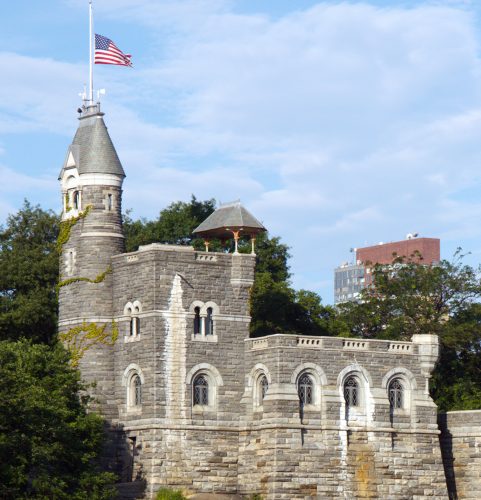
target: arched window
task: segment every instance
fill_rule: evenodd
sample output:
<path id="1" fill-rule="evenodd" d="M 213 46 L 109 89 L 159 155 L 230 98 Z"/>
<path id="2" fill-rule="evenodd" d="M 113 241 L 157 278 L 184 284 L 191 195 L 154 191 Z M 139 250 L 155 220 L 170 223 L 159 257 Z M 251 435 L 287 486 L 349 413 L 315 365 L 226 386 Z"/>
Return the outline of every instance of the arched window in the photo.
<path id="1" fill-rule="evenodd" d="M 301 406 L 310 405 L 308 404 L 313 404 L 313 382 L 311 378 L 308 374 L 304 373 L 301 376 L 298 381 L 298 393 Z"/>
<path id="2" fill-rule="evenodd" d="M 141 381 L 140 376 L 136 374 L 133 378 L 133 402 L 135 406 L 140 406 L 142 402 L 142 385 Z"/>
<path id="3" fill-rule="evenodd" d="M 209 306 L 206 311 L 207 315 L 205 319 L 205 335 L 212 335 L 214 334 L 213 327 L 213 309 Z"/>
<path id="4" fill-rule="evenodd" d="M 258 383 L 258 391 L 259 401 L 258 401 L 260 405 L 262 404 L 268 389 L 268 380 L 265 374 L 264 374 L 260 376 Z"/>
<path id="5" fill-rule="evenodd" d="M 404 406 L 404 388 L 402 384 L 399 379 L 395 379 L 390 382 L 388 390 L 388 394 L 389 398 L 391 412 L 396 409 L 402 409 Z"/>
<path id="6" fill-rule="evenodd" d="M 76 211 L 77 210 L 80 208 L 80 192 L 76 190 L 73 194 L 73 207 Z"/>
<path id="7" fill-rule="evenodd" d="M 345 381 L 344 386 L 344 395 L 346 406 L 347 408 L 354 407 L 358 407 L 360 403 L 359 385 L 357 380 L 353 375 Z"/>
<path id="8" fill-rule="evenodd" d="M 205 375 L 202 374 L 197 376 L 194 380 L 193 387 L 193 406 L 200 405 L 207 406 L 209 403 L 209 386 L 208 381 Z"/>
<path id="9" fill-rule="evenodd" d="M 200 306 L 199 308 L 198 306 L 194 308 L 194 321 L 193 326 L 194 330 L 194 334 L 197 335 L 201 333 L 201 325 L 200 310 Z"/>
<path id="10" fill-rule="evenodd" d="M 110 192 L 107 196 L 107 208 L 110 212 L 112 210 L 113 206 L 113 196 Z"/>

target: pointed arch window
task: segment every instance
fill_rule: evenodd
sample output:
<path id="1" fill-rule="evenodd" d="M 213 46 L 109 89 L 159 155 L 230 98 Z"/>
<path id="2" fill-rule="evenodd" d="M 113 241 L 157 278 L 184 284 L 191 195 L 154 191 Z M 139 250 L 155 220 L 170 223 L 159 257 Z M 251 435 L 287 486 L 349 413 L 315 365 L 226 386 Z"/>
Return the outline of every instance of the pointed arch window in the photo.
<path id="1" fill-rule="evenodd" d="M 80 208 L 80 192 L 77 190 L 76 189 L 73 193 L 73 200 L 72 198 L 73 207 L 75 210 L 79 210 Z"/>
<path id="2" fill-rule="evenodd" d="M 313 404 L 314 386 L 312 378 L 306 373 L 303 373 L 299 379 L 298 384 L 298 390 L 299 400 L 302 407 L 306 405 Z"/>
<path id="3" fill-rule="evenodd" d="M 259 391 L 261 403 L 264 399 L 268 389 L 269 383 L 268 385 L 268 380 L 266 376 L 267 375 L 262 375 L 259 381 L 260 391 Z"/>
<path id="4" fill-rule="evenodd" d="M 359 384 L 355 376 L 351 376 L 345 381 L 344 386 L 344 397 L 347 408 L 354 407 L 359 407 L 360 403 Z"/>
<path id="5" fill-rule="evenodd" d="M 390 382 L 388 390 L 388 394 L 389 398 L 391 412 L 397 409 L 402 409 L 404 406 L 404 387 L 399 379 L 395 379 Z"/>

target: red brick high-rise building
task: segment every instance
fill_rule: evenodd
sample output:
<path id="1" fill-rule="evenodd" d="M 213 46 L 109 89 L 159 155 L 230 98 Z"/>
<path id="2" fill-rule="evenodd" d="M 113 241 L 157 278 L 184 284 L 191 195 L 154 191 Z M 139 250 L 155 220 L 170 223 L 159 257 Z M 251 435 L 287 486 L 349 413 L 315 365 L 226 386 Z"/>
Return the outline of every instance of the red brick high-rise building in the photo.
<path id="1" fill-rule="evenodd" d="M 355 249 L 355 263 L 350 264 L 346 263 L 335 269 L 335 303 L 346 302 L 344 301 L 354 300 L 358 297 L 361 290 L 371 283 L 371 267 L 377 264 L 390 264 L 397 257 L 406 257 L 423 264 L 432 264 L 440 261 L 440 240 L 436 238 L 418 238 L 416 235 L 408 234 L 405 240 L 374 245 Z"/>

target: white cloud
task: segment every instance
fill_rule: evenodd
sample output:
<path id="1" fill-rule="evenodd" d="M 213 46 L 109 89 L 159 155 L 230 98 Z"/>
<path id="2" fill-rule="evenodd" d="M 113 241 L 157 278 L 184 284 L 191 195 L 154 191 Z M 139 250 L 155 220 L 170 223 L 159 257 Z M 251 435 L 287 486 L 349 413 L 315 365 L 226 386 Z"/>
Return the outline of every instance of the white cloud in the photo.
<path id="1" fill-rule="evenodd" d="M 152 216 L 171 201 L 188 198 L 192 192 L 201 199 L 213 197 L 226 201 L 239 197 L 272 231 L 293 246 L 295 281 L 303 286 L 324 286 L 335 265 L 347 258 L 349 247 L 401 238 L 413 229 L 427 236 L 441 236 L 448 241 L 481 237 L 475 226 L 480 214 L 476 203 L 455 199 L 465 187 L 481 184 L 479 172 L 481 121 L 479 35 L 472 10 L 455 2 L 404 8 L 393 2 L 385 9 L 362 3 L 325 2 L 275 18 L 266 14 L 236 14 L 240 5 L 226 1 L 105 0 L 95 5 L 99 16 L 131 23 L 133 30 L 147 31 L 151 44 L 138 56 L 135 71 L 120 73 L 102 73 L 102 84 L 113 90 L 105 97 L 106 121 L 127 172 L 125 206 L 134 208 L 134 214 Z M 8 76 L 0 81 L 0 92 L 13 98 L 0 106 L 0 131 L 50 130 L 62 134 L 74 130 L 73 114 L 64 112 L 77 106 L 71 91 L 82 81 L 86 65 L 0 53 L 0 63 Z M 71 4 L 84 8 L 84 2 L 72 0 Z"/>

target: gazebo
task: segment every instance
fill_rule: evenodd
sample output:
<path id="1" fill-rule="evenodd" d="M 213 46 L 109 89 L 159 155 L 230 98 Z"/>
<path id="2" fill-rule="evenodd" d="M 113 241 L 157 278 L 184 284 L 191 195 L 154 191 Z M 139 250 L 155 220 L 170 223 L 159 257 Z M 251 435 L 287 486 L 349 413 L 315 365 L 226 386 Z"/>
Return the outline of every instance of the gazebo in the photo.
<path id="1" fill-rule="evenodd" d="M 220 205 L 214 212 L 193 231 L 194 234 L 203 238 L 206 250 L 208 253 L 210 240 L 215 238 L 224 239 L 233 237 L 235 244 L 234 254 L 238 254 L 238 241 L 241 236 L 246 235 L 250 236 L 251 242 L 251 253 L 255 255 L 255 242 L 257 234 L 267 230 L 246 208 L 241 205 L 240 200 L 237 201 Z"/>

